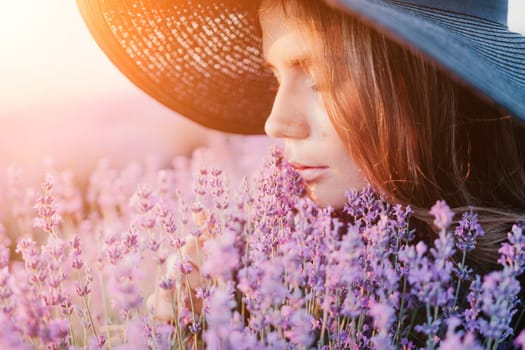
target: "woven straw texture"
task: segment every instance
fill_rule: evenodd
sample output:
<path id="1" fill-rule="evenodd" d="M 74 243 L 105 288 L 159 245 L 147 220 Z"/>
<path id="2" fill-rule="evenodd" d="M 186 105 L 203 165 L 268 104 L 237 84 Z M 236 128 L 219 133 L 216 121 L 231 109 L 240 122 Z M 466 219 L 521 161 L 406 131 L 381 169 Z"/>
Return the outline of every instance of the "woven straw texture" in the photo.
<path id="1" fill-rule="evenodd" d="M 262 132 L 265 118 L 269 114 L 276 88 L 272 73 L 262 65 L 262 45 L 256 13 L 258 7 L 256 3 L 240 5 L 233 1 L 225 4 L 209 1 L 189 1 L 155 0 L 129 1 L 110 0 L 98 1 L 89 0 L 79 4 L 90 29 L 99 44 L 116 66 L 141 89 L 175 111 L 207 127 L 220 130 L 249 134 Z"/>

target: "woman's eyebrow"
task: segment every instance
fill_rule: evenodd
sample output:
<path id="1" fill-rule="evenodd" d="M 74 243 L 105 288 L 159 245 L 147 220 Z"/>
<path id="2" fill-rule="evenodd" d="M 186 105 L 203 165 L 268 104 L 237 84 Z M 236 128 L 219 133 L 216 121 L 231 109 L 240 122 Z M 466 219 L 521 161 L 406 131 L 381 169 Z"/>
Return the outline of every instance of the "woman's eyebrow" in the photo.
<path id="1" fill-rule="evenodd" d="M 290 66 L 299 66 L 305 68 L 310 66 L 311 64 L 311 59 L 306 55 L 305 55 L 295 58 L 294 58 L 288 61 L 287 64 Z"/>
<path id="2" fill-rule="evenodd" d="M 296 66 L 305 67 L 309 67 L 311 63 L 311 59 L 306 55 L 298 57 L 295 57 L 286 61 L 286 65 L 290 67 Z M 268 61 L 265 60 L 262 64 L 263 67 L 272 70 L 276 70 L 276 68 L 273 64 Z"/>

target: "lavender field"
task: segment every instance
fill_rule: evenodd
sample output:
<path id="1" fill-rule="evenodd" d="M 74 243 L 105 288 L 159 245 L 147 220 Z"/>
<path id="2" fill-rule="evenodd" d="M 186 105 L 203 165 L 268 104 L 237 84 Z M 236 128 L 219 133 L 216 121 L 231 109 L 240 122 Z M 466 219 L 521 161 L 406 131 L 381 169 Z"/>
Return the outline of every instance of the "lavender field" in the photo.
<path id="1" fill-rule="evenodd" d="M 432 247 L 417 241 L 408 224 L 412 213 L 410 208 L 388 204 L 369 188 L 348 193 L 344 214 L 336 216 L 331 208 L 319 208 L 304 196 L 304 184 L 275 148 L 270 155 L 268 143 L 242 139 L 236 144 L 216 143 L 212 149 L 199 149 L 190 157 L 176 157 L 169 165 L 138 163 L 118 168 L 102 160 L 92 172 L 87 187 L 76 186 L 73 172 L 48 169 L 40 188 L 26 187 L 21 173 L 12 167 L 3 188 L 0 260 L 0 349 L 279 349 L 497 349 L 508 346 L 525 349 L 525 333 L 516 328 L 520 315 L 518 275 L 525 270 L 525 237 L 522 226 L 515 224 L 500 252 L 502 269 L 480 277 L 465 264 L 452 258 L 472 250 L 483 231 L 474 212 L 465 212 L 461 218 L 455 217 L 444 202 L 438 202 L 431 210 L 440 232 Z"/>

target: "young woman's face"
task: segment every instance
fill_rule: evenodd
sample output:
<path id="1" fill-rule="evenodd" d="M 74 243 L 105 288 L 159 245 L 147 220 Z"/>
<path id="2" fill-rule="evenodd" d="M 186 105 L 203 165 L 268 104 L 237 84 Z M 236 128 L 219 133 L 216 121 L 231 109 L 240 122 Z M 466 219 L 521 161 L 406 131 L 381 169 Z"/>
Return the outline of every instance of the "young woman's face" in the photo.
<path id="1" fill-rule="evenodd" d="M 272 69 L 279 83 L 279 87 L 271 113 L 265 124 L 265 132 L 272 137 L 284 139 L 286 158 L 300 174 L 307 184 L 310 197 L 322 206 L 342 207 L 345 202 L 345 191 L 365 186 L 366 181 L 341 140 L 328 116 L 316 87 L 315 75 L 316 69 L 310 58 L 309 48 L 298 27 L 288 22 L 278 9 L 269 8 L 261 11 L 261 24 L 263 32 L 263 45 L 265 60 Z"/>

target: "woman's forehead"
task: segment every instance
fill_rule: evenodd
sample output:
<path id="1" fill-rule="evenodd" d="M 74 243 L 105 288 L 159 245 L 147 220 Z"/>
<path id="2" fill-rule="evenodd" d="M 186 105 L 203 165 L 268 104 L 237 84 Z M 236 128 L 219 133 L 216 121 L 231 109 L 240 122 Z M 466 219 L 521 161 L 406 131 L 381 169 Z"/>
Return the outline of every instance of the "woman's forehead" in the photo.
<path id="1" fill-rule="evenodd" d="M 261 14 L 260 19 L 263 36 L 263 55 L 265 60 L 269 66 L 275 65 L 275 60 L 294 61 L 308 61 L 310 54 L 310 49 L 308 45 L 308 41 L 303 38 L 303 33 L 300 29 L 295 21 L 286 20 L 281 10 L 277 9 L 267 9 Z"/>

